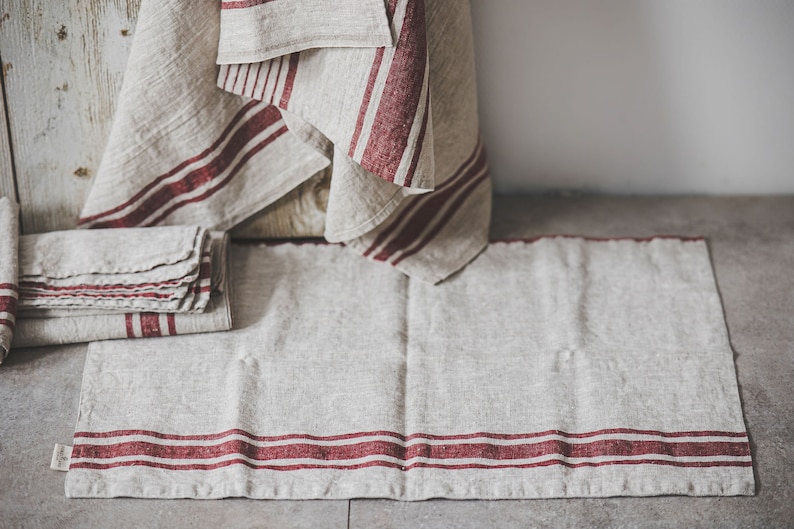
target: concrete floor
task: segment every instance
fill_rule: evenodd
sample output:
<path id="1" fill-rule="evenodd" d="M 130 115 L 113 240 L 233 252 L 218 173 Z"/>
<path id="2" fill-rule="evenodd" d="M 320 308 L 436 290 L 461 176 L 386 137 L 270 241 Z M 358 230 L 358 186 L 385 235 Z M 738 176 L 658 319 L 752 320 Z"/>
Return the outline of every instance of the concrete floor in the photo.
<path id="1" fill-rule="evenodd" d="M 48 470 L 53 443 L 71 444 L 85 354 L 85 345 L 13 351 L 6 363 L 0 367 L 0 528 L 136 527 L 333 528 L 463 528 L 592 527 L 783 528 L 794 526 L 794 197 L 746 198 L 510 197 L 495 200 L 493 238 L 527 237 L 543 234 L 575 234 L 595 236 L 705 235 L 708 239 L 733 346 L 745 416 L 753 448 L 757 487 L 756 497 L 697 498 L 679 497 L 506 501 L 432 501 L 409 503 L 381 500 L 326 501 L 178 500 L 66 500 L 63 490 L 64 474 Z"/>

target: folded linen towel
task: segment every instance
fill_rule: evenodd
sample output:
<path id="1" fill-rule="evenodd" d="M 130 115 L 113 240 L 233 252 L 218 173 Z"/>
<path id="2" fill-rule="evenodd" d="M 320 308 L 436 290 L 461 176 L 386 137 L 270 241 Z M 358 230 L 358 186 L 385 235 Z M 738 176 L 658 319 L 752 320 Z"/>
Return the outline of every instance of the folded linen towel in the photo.
<path id="1" fill-rule="evenodd" d="M 58 310 L 98 310 L 168 312 L 203 312 L 210 297 L 210 239 L 207 230 L 196 226 L 171 226 L 167 227 L 112 230 L 73 230 L 21 236 L 19 244 L 20 288 L 19 311 L 51 309 L 57 312 L 39 314 L 45 316 L 58 316 Z"/>
<path id="2" fill-rule="evenodd" d="M 164 336 L 223 331 L 233 328 L 228 281 L 228 255 L 229 236 L 221 232 L 211 232 L 211 276 L 209 280 L 211 293 L 204 312 L 180 313 L 131 312 L 123 313 L 114 310 L 98 311 L 74 309 L 56 311 L 48 310 L 25 311 L 18 321 L 13 343 L 14 347 L 28 347 L 58 344 L 75 343 L 111 339 Z M 120 232 L 127 230 L 114 230 Z"/>
<path id="3" fill-rule="evenodd" d="M 321 170 L 332 167 L 324 236 L 374 260 L 388 263 L 410 275 L 433 283 L 446 277 L 475 257 L 486 246 L 490 213 L 490 184 L 484 150 L 479 138 L 469 2 L 437 0 L 425 6 L 424 0 L 350 0 L 316 3 L 297 1 L 143 0 L 109 143 L 79 221 L 85 227 L 121 227 L 196 223 L 225 230 L 261 210 Z"/>
<path id="4" fill-rule="evenodd" d="M 4 360 L 8 353 L 15 329 L 18 290 L 17 285 L 18 266 L 17 258 L 18 236 L 18 205 L 5 197 L 0 197 L 0 364 Z"/>

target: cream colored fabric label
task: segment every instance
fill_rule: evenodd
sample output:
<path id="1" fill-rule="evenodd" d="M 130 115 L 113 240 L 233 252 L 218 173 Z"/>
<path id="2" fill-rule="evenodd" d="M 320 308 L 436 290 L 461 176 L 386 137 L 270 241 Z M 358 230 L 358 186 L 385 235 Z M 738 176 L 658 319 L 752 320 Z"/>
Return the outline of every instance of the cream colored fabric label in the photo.
<path id="1" fill-rule="evenodd" d="M 59 444 L 55 444 L 50 467 L 53 470 L 66 472 L 68 471 L 72 453 L 72 448 L 73 447 Z"/>

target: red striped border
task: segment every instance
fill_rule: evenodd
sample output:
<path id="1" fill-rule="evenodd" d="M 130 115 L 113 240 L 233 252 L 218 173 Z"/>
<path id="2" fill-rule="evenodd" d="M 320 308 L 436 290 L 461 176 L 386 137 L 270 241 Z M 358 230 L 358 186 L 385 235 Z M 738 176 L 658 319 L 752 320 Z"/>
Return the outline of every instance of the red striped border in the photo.
<path id="1" fill-rule="evenodd" d="M 427 49 L 424 0 L 414 0 L 407 3 L 406 10 L 385 84 L 369 135 L 369 139 L 359 162 L 362 167 L 388 181 L 393 182 L 399 167 L 404 152 L 407 147 L 412 124 L 419 109 L 422 88 L 426 81 Z M 422 145 L 418 142 L 414 148 L 421 149 Z"/>
<path id="2" fill-rule="evenodd" d="M 140 226 L 145 220 L 147 225 L 157 225 L 174 211 L 188 204 L 198 202 L 212 196 L 226 185 L 251 158 L 286 132 L 286 125 L 282 126 L 266 138 L 255 145 L 250 144 L 255 137 L 281 120 L 280 112 L 271 105 L 265 106 L 242 123 L 246 113 L 257 105 L 263 105 L 258 101 L 253 101 L 242 108 L 212 145 L 198 155 L 186 160 L 167 172 L 154 178 L 131 198 L 122 204 L 98 214 L 80 219 L 79 224 L 89 224 L 94 228 L 110 228 Z M 186 194 L 202 186 L 214 182 L 214 186 L 198 196 L 179 201 L 167 207 L 167 203 L 179 196 Z M 191 165 L 202 162 L 175 182 L 164 183 L 165 180 Z M 101 221 L 100 220 L 134 205 L 134 209 L 119 218 Z M 237 164 L 229 170 L 231 165 L 240 153 L 245 153 Z M 222 180 L 217 178 L 228 169 L 229 173 Z M 226 144 L 219 152 L 220 145 L 228 139 Z"/>
<path id="3" fill-rule="evenodd" d="M 349 470 L 377 466 L 406 470 L 420 468 L 467 469 L 527 468 L 562 465 L 570 468 L 645 464 L 686 467 L 751 466 L 749 441 L 745 432 L 694 431 L 686 432 L 668 432 L 619 428 L 570 434 L 556 430 L 524 434 L 475 433 L 447 436 L 416 434 L 405 436 L 392 432 L 364 432 L 334 436 L 317 436 L 298 434 L 283 436 L 255 436 L 242 430 L 231 430 L 217 434 L 186 436 L 136 430 L 125 430 L 113 432 L 76 432 L 71 468 L 104 469 L 138 465 L 174 470 L 208 470 L 238 464 L 252 468 L 273 470 L 330 469 Z M 213 445 L 172 445 L 148 441 L 132 440 L 106 444 L 94 444 L 77 440 L 133 436 L 146 436 L 162 440 L 218 440 L 234 434 L 249 439 L 277 441 L 290 440 L 296 442 L 272 446 L 256 446 L 247 440 L 233 439 Z M 651 435 L 662 439 L 642 439 L 614 438 L 575 443 L 568 440 L 585 439 L 605 434 L 632 435 Z M 418 438 L 429 440 L 459 441 L 455 443 L 437 443 L 423 442 L 406 445 L 400 444 Z M 519 444 L 496 444 L 482 439 L 527 440 Z M 320 440 L 331 441 L 338 440 L 354 442 L 337 445 L 318 445 L 311 442 Z M 605 461 L 567 461 L 573 459 L 604 458 L 619 458 Z M 202 463 L 201 461 L 229 456 L 233 458 L 221 461 Z M 722 437 L 723 440 L 696 441 L 700 437 Z M 532 440 L 550 435 L 564 438 L 538 441 Z M 369 457 L 391 458 L 362 462 L 357 460 Z M 196 460 L 189 463 L 168 463 L 168 460 Z M 393 439 L 363 440 L 374 435 Z M 319 463 L 304 462 L 289 464 L 291 460 L 308 460 Z M 113 458 L 126 458 L 122 461 L 102 461 Z M 163 460 L 157 461 L 136 458 L 136 456 Z M 418 457 L 429 461 L 409 461 Z M 456 464 L 455 459 L 468 461 Z M 546 458 L 538 461 L 526 460 Z M 729 460 L 723 458 L 745 458 Z"/>
<path id="4" fill-rule="evenodd" d="M 430 243 L 458 212 L 465 201 L 488 177 L 486 153 L 482 141 L 478 140 L 477 145 L 469 157 L 450 178 L 446 180 L 434 191 L 426 195 L 413 198 L 413 202 L 409 205 L 393 219 L 389 223 L 362 255 L 369 256 L 378 261 L 387 261 L 400 252 L 404 254 L 395 259 L 391 264 L 395 265 L 404 259 L 419 252 Z"/>
<path id="5" fill-rule="evenodd" d="M 78 224 L 85 224 L 119 212 L 135 203 L 156 187 L 164 180 L 176 174 L 190 165 L 201 161 L 211 156 L 229 136 L 235 128 L 243 119 L 248 111 L 260 103 L 257 101 L 251 101 L 240 109 L 232 118 L 226 127 L 212 144 L 206 149 L 197 155 L 185 160 L 170 170 L 154 178 L 138 192 L 128 200 L 121 204 L 109 210 L 91 216 L 79 218 Z"/>
<path id="6" fill-rule="evenodd" d="M 570 443 L 559 440 L 510 445 L 500 445 L 487 443 L 439 444 L 416 443 L 406 446 L 393 442 L 380 440 L 332 446 L 303 443 L 262 447 L 240 440 L 232 440 L 210 446 L 166 445 L 142 441 L 121 442 L 110 445 L 79 444 L 74 447 L 73 457 L 100 459 L 139 455 L 168 459 L 178 459 L 215 458 L 238 454 L 257 461 L 293 459 L 342 460 L 356 459 L 369 456 L 385 456 L 405 460 L 421 457 L 431 459 L 470 459 L 479 458 L 491 460 L 527 459 L 558 455 L 570 458 L 586 458 L 590 457 L 663 455 L 674 457 L 704 457 L 725 456 L 738 457 L 750 455 L 748 442 L 673 442 L 638 440 L 607 439 L 589 443 Z"/>

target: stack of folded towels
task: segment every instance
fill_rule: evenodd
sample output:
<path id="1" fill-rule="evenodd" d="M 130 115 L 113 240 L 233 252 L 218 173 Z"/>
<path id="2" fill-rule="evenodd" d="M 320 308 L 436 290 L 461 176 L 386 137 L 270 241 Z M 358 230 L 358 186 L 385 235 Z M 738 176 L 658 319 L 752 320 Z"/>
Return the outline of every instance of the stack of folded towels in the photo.
<path id="1" fill-rule="evenodd" d="M 197 226 L 166 226 L 162 227 L 62 231 L 22 236 L 10 242 L 19 252 L 8 250 L 4 255 L 4 265 L 19 258 L 13 265 L 19 276 L 8 279 L 8 291 L 19 295 L 15 298 L 16 320 L 10 317 L 14 347 L 70 343 L 107 339 L 149 337 L 226 330 L 231 329 L 231 314 L 228 296 L 226 263 L 228 240 L 226 233 L 209 231 Z M 6 209 L 15 219 L 16 206 L 6 204 Z M 16 229 L 9 230 L 9 238 L 17 237 Z"/>
<path id="2" fill-rule="evenodd" d="M 176 226 L 163 228 L 144 228 L 66 231 L 22 236 L 19 243 L 19 311 L 23 312 L 53 314 L 49 311 L 97 310 L 190 313 L 203 312 L 208 303 L 210 290 L 211 250 L 209 232 L 194 226 Z"/>

